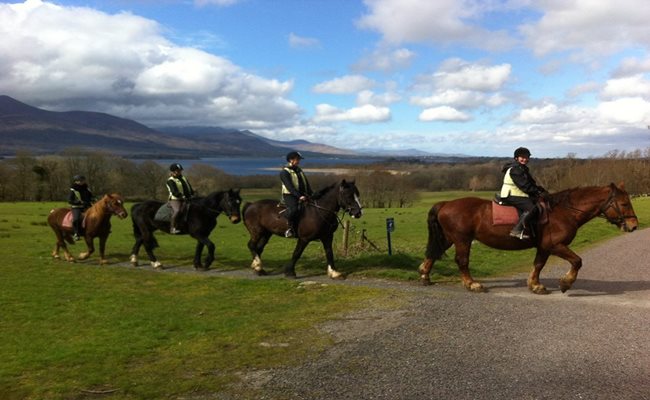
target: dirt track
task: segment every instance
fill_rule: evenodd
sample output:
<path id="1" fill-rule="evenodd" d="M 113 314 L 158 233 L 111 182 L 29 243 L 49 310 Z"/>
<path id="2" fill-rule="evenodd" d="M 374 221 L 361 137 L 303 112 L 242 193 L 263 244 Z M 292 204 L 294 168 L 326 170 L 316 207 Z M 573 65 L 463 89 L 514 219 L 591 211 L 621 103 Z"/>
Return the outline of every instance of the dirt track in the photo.
<path id="1" fill-rule="evenodd" d="M 542 281 L 552 293 L 548 295 L 532 295 L 525 286 L 526 275 L 484 282 L 490 292 L 482 294 L 469 293 L 457 285 L 415 286 L 411 284 L 350 279 L 345 283 L 396 287 L 410 300 L 401 307 L 390 311 L 372 307 L 329 323 L 321 328 L 332 336 L 336 344 L 319 358 L 295 367 L 269 371 L 252 371 L 245 379 L 263 394 L 258 399 L 515 399 L 650 399 L 650 281 L 648 277 L 650 229 L 619 236 L 589 251 L 582 252 L 583 268 L 573 289 L 564 294 L 558 290 L 557 279 L 568 270 L 568 263 L 553 259 L 542 273 Z"/>

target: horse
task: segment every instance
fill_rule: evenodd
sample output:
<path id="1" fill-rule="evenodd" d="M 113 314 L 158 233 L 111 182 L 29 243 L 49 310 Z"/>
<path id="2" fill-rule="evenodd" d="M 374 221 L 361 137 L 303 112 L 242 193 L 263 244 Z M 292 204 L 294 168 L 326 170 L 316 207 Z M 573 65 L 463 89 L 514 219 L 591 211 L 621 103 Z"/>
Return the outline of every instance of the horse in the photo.
<path id="1" fill-rule="evenodd" d="M 343 274 L 335 270 L 332 246 L 333 236 L 340 222 L 337 212 L 342 209 L 353 218 L 359 218 L 363 215 L 359 197 L 359 192 L 354 182 L 349 182 L 342 180 L 324 188 L 313 195 L 309 201 L 304 204 L 296 232 L 297 243 L 290 261 L 285 267 L 284 275 L 289 278 L 296 278 L 295 265 L 306 247 L 312 241 L 321 240 L 326 255 L 328 276 L 333 279 L 344 279 Z M 266 275 L 262 265 L 261 256 L 266 245 L 273 234 L 284 237 L 284 233 L 288 227 L 288 222 L 281 214 L 286 208 L 276 200 L 267 199 L 245 204 L 243 210 L 244 223 L 250 234 L 248 247 L 253 257 L 251 267 L 257 275 Z"/>
<path id="2" fill-rule="evenodd" d="M 105 247 L 107 239 L 111 231 L 110 219 L 112 215 L 116 215 L 121 219 L 126 218 L 128 214 L 124 207 L 123 197 L 119 194 L 115 193 L 105 195 L 98 201 L 93 204 L 84 214 L 84 218 L 83 223 L 85 227 L 83 237 L 87 247 L 87 251 L 79 254 L 78 259 L 85 260 L 95 251 L 94 244 L 94 238 L 99 236 L 100 265 L 108 263 L 105 257 Z M 56 235 L 57 240 L 55 248 L 52 253 L 53 258 L 59 259 L 59 249 L 63 249 L 65 259 L 70 262 L 76 261 L 67 249 L 66 242 L 73 245 L 74 241 L 72 236 L 73 232 L 72 224 L 64 224 L 65 215 L 72 212 L 69 207 L 51 209 L 46 221 Z"/>
<path id="3" fill-rule="evenodd" d="M 547 215 L 548 223 L 538 223 L 533 229 L 533 235 L 528 239 L 522 240 L 508 236 L 512 225 L 492 225 L 493 218 L 491 201 L 472 197 L 440 202 L 433 205 L 428 214 L 428 242 L 424 260 L 418 268 L 421 281 L 425 285 L 430 284 L 429 274 L 435 261 L 440 259 L 448 248 L 455 245 L 455 260 L 460 271 L 463 284 L 466 289 L 475 292 L 485 291 L 483 285 L 473 279 L 469 270 L 469 258 L 472 241 L 477 240 L 490 247 L 502 250 L 517 250 L 536 248 L 534 267 L 527 280 L 527 285 L 530 291 L 536 294 L 548 294 L 547 288 L 539 282 L 539 275 L 551 254 L 570 262 L 571 268 L 560 280 L 559 285 L 563 293 L 570 289 L 577 278 L 578 272 L 582 265 L 582 259 L 568 247 L 575 237 L 579 227 L 596 217 L 601 216 L 625 232 L 633 232 L 638 226 L 638 220 L 623 183 L 616 185 L 612 183 L 607 186 L 595 186 L 569 189 L 550 195 L 548 201 L 550 208 Z"/>
<path id="4" fill-rule="evenodd" d="M 214 259 L 215 245 L 208 237 L 217 225 L 217 217 L 222 213 L 226 213 L 233 224 L 239 223 L 241 219 L 240 208 L 241 198 L 238 190 L 229 189 L 225 191 L 215 191 L 204 197 L 197 197 L 190 200 L 186 207 L 177 218 L 177 228 L 181 228 L 181 234 L 188 234 L 197 241 L 193 263 L 195 269 L 201 271 L 208 271 Z M 159 269 L 163 268 L 163 264 L 158 261 L 153 251 L 159 245 L 153 233 L 159 229 L 166 232 L 170 230 L 170 220 L 155 220 L 156 214 L 161 207 L 167 207 L 167 203 L 154 200 L 150 200 L 134 204 L 131 209 L 131 215 L 135 240 L 131 253 L 130 262 L 134 267 L 138 267 L 138 256 L 139 248 L 143 245 L 153 268 Z M 201 261 L 202 251 L 205 246 L 209 251 L 202 265 Z"/>

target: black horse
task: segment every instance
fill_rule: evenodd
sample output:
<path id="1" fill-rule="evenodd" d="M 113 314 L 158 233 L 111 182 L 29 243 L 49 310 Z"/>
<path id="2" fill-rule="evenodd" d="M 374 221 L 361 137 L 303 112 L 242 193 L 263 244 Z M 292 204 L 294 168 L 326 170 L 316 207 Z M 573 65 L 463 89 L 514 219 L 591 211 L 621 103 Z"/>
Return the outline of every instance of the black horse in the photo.
<path id="1" fill-rule="evenodd" d="M 197 240 L 197 244 L 194 259 L 194 267 L 198 270 L 208 270 L 214 259 L 215 246 L 209 238 L 210 233 L 216 227 L 218 215 L 223 212 L 227 214 L 233 224 L 240 222 L 241 218 L 240 210 L 241 200 L 238 190 L 231 190 L 214 192 L 202 198 L 198 197 L 191 200 L 188 205 L 177 218 L 178 226 L 183 234 L 188 234 Z M 153 233 L 159 229 L 166 232 L 170 230 L 170 221 L 154 219 L 157 213 L 167 203 L 153 200 L 143 202 L 134 204 L 131 210 L 134 236 L 136 240 L 131 253 L 130 261 L 135 266 L 139 265 L 137 256 L 141 245 L 144 245 L 152 267 L 162 269 L 162 265 L 157 259 L 153 252 L 154 248 L 158 247 L 158 243 Z M 201 255 L 205 245 L 209 249 L 204 264 L 201 264 Z"/>
<path id="2" fill-rule="evenodd" d="M 359 192 L 354 182 L 347 182 L 343 180 L 319 191 L 305 205 L 301 214 L 297 229 L 297 243 L 290 262 L 285 266 L 285 276 L 295 278 L 295 265 L 310 241 L 321 240 L 325 251 L 328 265 L 328 276 L 334 279 L 344 278 L 342 274 L 335 270 L 332 246 L 333 236 L 339 224 L 338 211 L 342 209 L 348 212 L 351 217 L 358 218 L 362 216 L 362 208 L 359 198 Z M 243 209 L 244 223 L 250 234 L 248 247 L 253 257 L 251 266 L 258 275 L 266 274 L 262 267 L 261 255 L 272 234 L 283 236 L 288 226 L 286 218 L 281 214 L 286 208 L 277 201 L 268 199 L 245 204 Z"/>

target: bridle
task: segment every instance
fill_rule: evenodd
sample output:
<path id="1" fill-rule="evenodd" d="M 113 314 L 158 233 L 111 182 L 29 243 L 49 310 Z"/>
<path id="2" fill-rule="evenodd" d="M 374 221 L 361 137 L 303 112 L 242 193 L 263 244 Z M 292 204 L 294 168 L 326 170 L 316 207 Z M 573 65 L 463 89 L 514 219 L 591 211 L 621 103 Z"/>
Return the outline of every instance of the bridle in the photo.
<path id="1" fill-rule="evenodd" d="M 609 222 L 617 226 L 625 225 L 625 220 L 629 218 L 637 218 L 635 214 L 629 215 L 625 215 L 621 210 L 618 203 L 615 200 L 616 193 L 616 189 L 612 188 L 608 198 L 604 205 L 600 207 L 598 216 L 605 218 Z M 616 217 L 611 218 L 605 213 L 609 208 L 613 208 L 616 213 Z"/>
<path id="2" fill-rule="evenodd" d="M 316 209 L 325 211 L 334 215 L 336 219 L 339 226 L 344 227 L 343 224 L 342 219 L 336 211 L 321 206 L 314 200 L 310 200 L 305 204 L 315 207 Z M 352 207 L 350 206 L 346 208 L 344 207 L 345 203 L 343 200 L 342 194 L 341 187 L 339 187 L 337 198 L 337 206 L 342 210 L 343 210 L 342 214 L 351 213 Z M 326 222 L 324 217 L 319 213 L 317 214 Z"/>

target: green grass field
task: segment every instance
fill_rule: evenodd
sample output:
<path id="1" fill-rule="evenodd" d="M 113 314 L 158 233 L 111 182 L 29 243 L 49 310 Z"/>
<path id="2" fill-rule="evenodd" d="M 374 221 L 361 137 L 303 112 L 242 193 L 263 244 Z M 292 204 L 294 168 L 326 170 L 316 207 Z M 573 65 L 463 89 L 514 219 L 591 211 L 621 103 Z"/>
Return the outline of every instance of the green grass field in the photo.
<path id="1" fill-rule="evenodd" d="M 44 222 L 50 209 L 61 204 L 43 203 L 3 203 L 0 213 L 0 237 L 2 241 L 0 278 L 0 399 L 78 399 L 98 397 L 116 399 L 169 398 L 202 398 L 216 392 L 227 393 L 234 398 L 256 398 L 255 389 L 238 386 L 240 372 L 294 363 L 316 354 L 330 344 L 330 339 L 316 328 L 319 323 L 372 301 L 388 307 L 405 299 L 382 290 L 336 285 L 301 285 L 301 281 L 293 281 L 271 277 L 250 280 L 180 273 L 190 271 L 195 243 L 191 238 L 158 234 L 157 256 L 166 265 L 175 267 L 168 273 L 126 266 L 133 243 L 130 220 L 112 219 L 113 229 L 106 248 L 110 266 L 98 267 L 96 253 L 86 262 L 70 263 L 50 258 L 55 236 Z M 426 243 L 426 214 L 435 201 L 462 196 L 468 193 L 424 193 L 414 207 L 406 209 L 367 209 L 362 219 L 353 220 L 349 257 L 342 257 L 340 231 L 336 239 L 338 268 L 353 277 L 367 276 L 415 281 Z M 249 271 L 250 257 L 246 245 L 248 237 L 244 224 L 232 225 L 222 218 L 211 237 L 217 247 L 214 269 Z M 497 276 L 530 269 L 534 251 L 502 252 L 475 245 L 470 265 L 476 278 Z M 578 251 L 620 233 L 603 219 L 596 219 L 581 229 L 572 247 Z M 270 273 L 279 273 L 291 252 L 294 241 L 273 237 L 264 255 L 265 267 Z M 296 268 L 299 277 L 325 273 L 325 259 L 320 243 L 311 243 Z M 432 280 L 456 281 L 458 273 L 451 254 L 436 264 Z M 643 228 L 650 215 L 650 200 L 640 197 L 633 202 Z M 396 229 L 392 236 L 393 256 L 387 255 L 385 218 L 394 217 Z M 242 192 L 245 201 L 266 196 L 264 192 Z M 360 239 L 363 230 L 379 251 Z M 85 247 L 78 243 L 73 246 L 75 256 Z M 482 197 L 491 197 L 492 193 L 477 193 Z"/>

